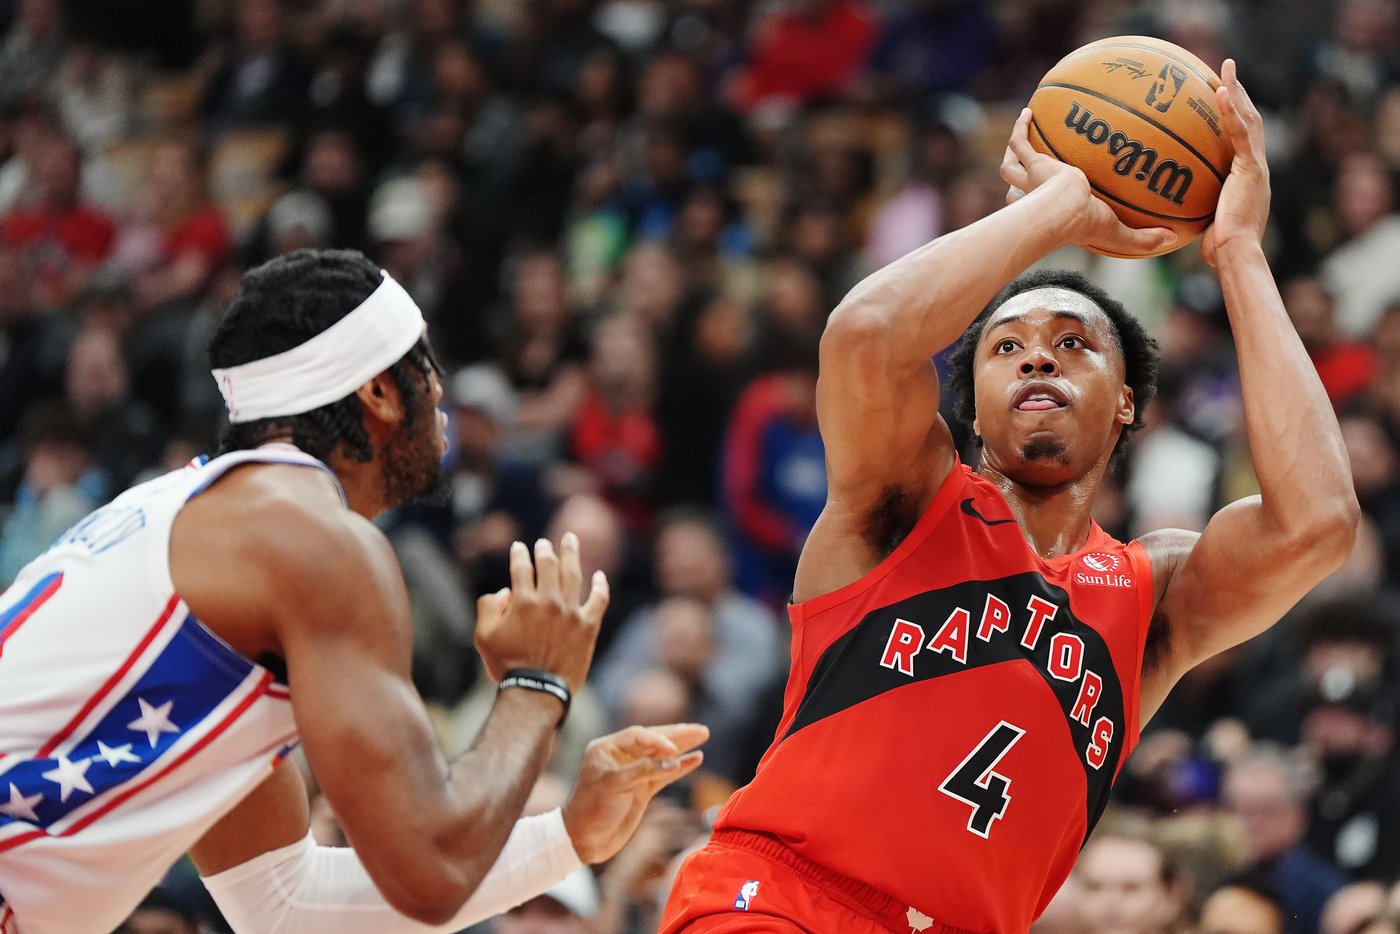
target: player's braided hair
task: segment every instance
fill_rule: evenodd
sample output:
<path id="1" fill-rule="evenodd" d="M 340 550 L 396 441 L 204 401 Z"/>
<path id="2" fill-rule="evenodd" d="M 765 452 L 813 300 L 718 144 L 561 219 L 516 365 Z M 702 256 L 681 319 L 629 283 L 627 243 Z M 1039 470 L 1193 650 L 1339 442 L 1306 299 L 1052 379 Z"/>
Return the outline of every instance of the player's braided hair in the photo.
<path id="1" fill-rule="evenodd" d="M 1135 406 L 1134 419 L 1119 436 L 1112 457 L 1116 462 L 1124 452 L 1130 433 L 1142 427 L 1145 408 L 1156 392 L 1160 352 L 1156 341 L 1146 333 L 1140 322 L 1119 303 L 1081 274 L 1063 270 L 1042 270 L 1025 274 L 1012 281 L 983 310 L 968 328 L 961 341 L 948 358 L 947 385 L 954 398 L 954 416 L 970 429 L 976 414 L 973 376 L 975 351 L 986 322 L 994 311 L 1016 295 L 1039 288 L 1062 288 L 1084 295 L 1104 312 L 1113 327 L 1114 337 L 1124 360 L 1126 384 L 1132 389 Z"/>
<path id="2" fill-rule="evenodd" d="M 208 351 L 213 368 L 233 367 L 290 350 L 327 329 L 363 302 L 381 284 L 381 269 L 356 250 L 299 250 L 270 260 L 242 275 L 239 290 L 210 340 Z M 228 425 L 221 438 L 219 453 L 252 448 L 275 436 L 291 435 L 292 444 L 322 461 L 339 448 L 357 461 L 368 462 L 374 456 L 358 398 L 353 394 L 305 413 Z M 405 432 L 412 438 L 426 386 L 423 376 L 437 367 L 426 344 L 422 339 L 389 368 L 405 405 Z"/>

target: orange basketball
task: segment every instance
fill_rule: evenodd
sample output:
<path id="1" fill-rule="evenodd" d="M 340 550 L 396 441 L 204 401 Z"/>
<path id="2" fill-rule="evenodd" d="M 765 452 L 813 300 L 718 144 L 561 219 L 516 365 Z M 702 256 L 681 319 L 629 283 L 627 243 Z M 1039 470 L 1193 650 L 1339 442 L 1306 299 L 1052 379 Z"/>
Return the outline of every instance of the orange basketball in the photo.
<path id="1" fill-rule="evenodd" d="M 1223 126 L 1215 95 L 1221 81 L 1212 69 L 1195 56 L 1174 44 L 1150 37 L 1124 36 L 1095 41 L 1067 55 L 1044 76 L 1029 104 L 1033 114 L 1029 137 L 1035 149 L 1082 169 L 1096 195 L 1108 204 L 1126 225 L 1137 228 L 1160 226 L 1175 230 L 1180 238 L 1155 253 L 1127 254 L 1087 245 L 1093 251 L 1110 256 L 1160 255 L 1178 249 L 1201 235 L 1211 222 L 1219 194 L 1233 156 L 1233 147 Z"/>

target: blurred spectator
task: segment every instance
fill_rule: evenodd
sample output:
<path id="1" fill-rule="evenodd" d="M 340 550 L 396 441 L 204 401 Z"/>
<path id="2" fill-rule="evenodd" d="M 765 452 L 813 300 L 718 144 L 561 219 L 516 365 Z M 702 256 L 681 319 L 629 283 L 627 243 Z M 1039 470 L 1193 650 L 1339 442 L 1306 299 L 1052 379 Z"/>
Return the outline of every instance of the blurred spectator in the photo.
<path id="1" fill-rule="evenodd" d="M 491 934 L 591 934 L 596 930 L 593 923 L 599 909 L 599 897 L 598 888 L 591 869 L 584 867 L 576 870 L 544 893 L 510 910 L 495 920 L 490 927 Z"/>
<path id="2" fill-rule="evenodd" d="M 1385 0 L 1342 0 L 1335 6 L 1336 12 L 1332 34 L 1319 43 L 1313 53 L 1311 65 L 1316 72 L 1340 83 L 1346 90 L 1350 99 L 1366 112 L 1372 110 L 1386 84 L 1397 77 L 1393 52 L 1396 37 L 1397 13 L 1395 5 Z"/>
<path id="3" fill-rule="evenodd" d="M 294 189 L 281 196 L 270 208 L 265 218 L 265 246 L 262 252 L 269 258 L 305 248 L 324 248 L 332 245 L 331 239 L 334 228 L 334 221 L 329 207 L 323 198 L 310 190 Z"/>
<path id="4" fill-rule="evenodd" d="M 8 587 L 22 567 L 45 550 L 66 530 L 104 502 L 110 488 L 108 482 L 93 465 L 89 448 L 78 423 L 71 412 L 59 404 L 46 404 L 29 408 L 20 430 L 24 445 L 24 474 L 11 511 L 0 530 L 0 587 Z"/>
<path id="5" fill-rule="evenodd" d="M 1394 213 L 1393 183 L 1386 166 L 1374 152 L 1357 152 L 1345 157 L 1339 166 L 1334 192 L 1335 212 L 1345 242 L 1322 263 L 1322 278 L 1336 301 L 1337 325 L 1350 337 L 1363 338 L 1374 328 L 1386 305 L 1400 297 L 1400 265 L 1393 260 L 1400 252 L 1400 216 Z"/>
<path id="6" fill-rule="evenodd" d="M 113 491 L 126 489 L 145 465 L 151 463 L 159 452 L 160 427 L 153 409 L 131 395 L 131 376 L 119 333 L 113 327 L 93 320 L 79 331 L 69 350 L 65 372 L 67 403 L 85 436 L 96 465 L 102 470 Z"/>
<path id="7" fill-rule="evenodd" d="M 916 0 L 886 22 L 871 56 L 871 69 L 891 84 L 894 91 L 902 97 L 917 99 L 923 95 L 969 90 L 974 81 L 993 62 L 998 51 L 997 23 L 987 5 L 976 0 Z"/>
<path id="8" fill-rule="evenodd" d="M 1322 282 L 1313 277 L 1296 277 L 1282 285 L 1282 295 L 1289 318 L 1308 352 L 1335 409 L 1340 412 L 1370 388 L 1375 379 L 1377 360 L 1376 350 L 1367 344 L 1344 335 L 1337 326 L 1332 297 Z"/>
<path id="9" fill-rule="evenodd" d="M 878 269 L 932 240 L 945 231 L 946 194 L 954 174 L 961 166 L 963 155 L 961 140 L 948 126 L 937 123 L 921 129 L 915 140 L 910 177 L 898 191 L 885 200 L 872 219 L 867 255 L 868 264 Z"/>
<path id="10" fill-rule="evenodd" d="M 131 66 L 104 44 L 102 35 L 90 24 L 77 23 L 87 34 L 75 36 L 66 51 L 52 89 L 54 104 L 64 123 L 84 149 L 91 150 L 113 143 L 130 129 L 133 117 L 135 80 Z"/>
<path id="11" fill-rule="evenodd" d="M 1083 919 L 1090 931 L 1118 934 L 1162 934 L 1174 929 L 1188 894 L 1179 869 L 1164 850 L 1143 836 L 1114 833 L 1106 826 L 1093 836 L 1084 848 L 1075 869 Z"/>
<path id="12" fill-rule="evenodd" d="M 1328 902 L 1323 914 L 1318 934 L 1355 934 L 1372 920 L 1380 915 L 1385 908 L 1386 892 L 1384 886 L 1372 881 L 1351 884 L 1340 891 Z"/>
<path id="13" fill-rule="evenodd" d="M 1400 458 L 1397 454 L 1393 432 L 1400 421 L 1385 418 L 1377 412 L 1360 411 L 1343 415 L 1339 422 L 1352 467 L 1354 486 L 1365 515 L 1375 521 L 1383 552 L 1387 581 L 1400 581 Z M 1384 384 L 1394 385 L 1396 370 L 1383 377 Z"/>
<path id="14" fill-rule="evenodd" d="M 1277 890 L 1266 881 L 1245 876 L 1228 881 L 1209 894 L 1201 908 L 1195 934 L 1287 934 L 1291 929 L 1288 911 Z M 1316 931 L 1316 925 L 1304 921 L 1301 930 Z"/>
<path id="15" fill-rule="evenodd" d="M 710 611 L 713 651 L 704 665 L 705 700 L 722 710 L 730 723 L 744 723 L 756 716 L 756 702 L 767 686 L 784 673 L 784 657 L 776 622 L 762 606 L 734 591 L 727 551 L 716 527 L 701 514 L 680 513 L 662 518 L 655 543 L 657 585 L 663 597 L 697 600 Z M 612 648 L 598 659 L 592 677 L 607 708 L 620 712 L 627 687 L 635 675 L 665 664 L 662 649 L 681 654 L 674 639 L 669 646 L 662 642 L 666 628 L 661 603 L 642 610 L 627 619 Z M 713 742 L 726 740 L 717 729 L 707 750 L 706 768 L 741 784 L 748 776 L 733 775 L 734 765 Z M 678 629 L 695 621 L 694 606 L 684 620 L 671 619 Z M 685 637 L 689 648 L 694 648 L 693 631 Z M 686 651 L 691 660 L 698 664 L 694 651 Z M 689 604 L 671 604 L 671 609 L 682 609 Z"/>
<path id="16" fill-rule="evenodd" d="M 516 396 L 506 379 L 495 367 L 483 364 L 467 367 L 450 377 L 446 393 L 454 444 L 448 460 L 448 502 L 455 554 L 479 592 L 493 592 L 509 580 L 504 556 L 512 541 L 532 542 L 544 534 L 552 506 L 537 468 L 502 455 L 501 440 L 515 417 Z"/>
<path id="17" fill-rule="evenodd" d="M 725 518 L 733 533 L 736 560 L 736 582 L 742 591 L 777 606 L 782 603 L 790 592 L 799 553 L 826 500 L 825 454 L 816 419 L 816 354 L 751 383 L 736 403 L 723 452 L 723 490 Z"/>
<path id="18" fill-rule="evenodd" d="M 200 114 L 206 119 L 206 128 L 217 131 L 229 127 L 274 125 L 292 127 L 305 118 L 308 108 L 308 92 L 312 75 L 309 66 L 285 39 L 284 11 L 275 0 L 242 0 L 234 6 L 235 31 L 224 61 L 211 77 L 200 104 Z"/>
<path id="19" fill-rule="evenodd" d="M 609 579 L 611 597 L 595 650 L 595 659 L 601 659 L 626 623 L 651 597 L 645 565 L 650 556 L 637 554 L 636 545 L 617 511 L 595 494 L 572 494 L 563 500 L 550 518 L 545 535 L 552 541 L 557 541 L 566 532 L 573 531 L 580 540 L 580 554 L 584 578 L 588 580 L 595 571 L 602 570 Z M 503 562 L 502 569 L 502 586 L 510 584 Z"/>
<path id="20" fill-rule="evenodd" d="M 749 59 L 743 70 L 736 75 L 729 94 L 738 109 L 780 115 L 808 102 L 830 98 L 845 90 L 860 73 L 865 58 L 877 37 L 878 21 L 874 10 L 860 0 L 789 0 L 757 23 Z"/>
<path id="21" fill-rule="evenodd" d="M 636 319 L 618 314 L 601 323 L 593 337 L 593 351 L 588 365 L 589 386 L 575 414 L 571 432 L 570 450 L 574 460 L 591 474 L 602 493 L 636 531 L 645 532 L 650 526 L 651 485 L 661 456 L 661 436 L 654 414 L 656 363 L 650 332 Z"/>
<path id="22" fill-rule="evenodd" d="M 662 796 L 651 803 L 635 835 L 607 865 L 600 878 L 601 904 L 596 926 L 596 934 L 627 934 L 631 932 L 656 930 L 660 920 L 658 908 L 668 894 L 666 867 L 703 830 L 696 816 L 682 805 Z"/>
<path id="23" fill-rule="evenodd" d="M 734 293 L 703 290 L 688 297 L 679 310 L 663 354 L 662 377 L 657 405 L 658 421 L 662 434 L 662 465 L 657 471 L 656 496 L 658 505 L 710 505 L 719 501 L 720 453 L 731 412 L 753 369 L 754 324 L 750 311 Z"/>
<path id="24" fill-rule="evenodd" d="M 231 257 L 233 248 L 227 228 L 219 209 L 207 196 L 204 165 L 195 143 L 170 138 L 157 146 L 153 154 L 149 178 L 129 216 L 121 226 L 113 260 L 133 278 L 137 310 L 143 314 L 158 310 L 186 311 L 201 296 L 213 273 Z"/>
<path id="25" fill-rule="evenodd" d="M 1126 452 L 1125 472 L 1127 477 L 1124 492 L 1130 518 L 1129 533 L 1134 537 L 1155 529 L 1174 527 L 1200 531 L 1215 512 L 1222 462 L 1214 447 L 1184 429 L 1178 421 L 1181 396 L 1184 388 L 1182 374 L 1165 366 L 1159 376 L 1156 396 L 1146 408 L 1141 429 Z"/>
<path id="26" fill-rule="evenodd" d="M 31 181 L 35 191 L 34 201 L 11 211 L 0 223 L 0 239 L 20 250 L 20 260 L 29 264 L 34 276 L 34 300 L 40 312 L 66 307 L 82 290 L 91 274 L 110 252 L 115 241 L 115 227 L 108 215 L 80 199 L 81 163 L 79 151 L 72 139 L 53 133 L 40 143 Z"/>
<path id="27" fill-rule="evenodd" d="M 562 452 L 564 433 L 574 417 L 586 389 L 584 366 L 587 351 L 567 298 L 562 264 L 552 253 L 535 250 L 516 258 L 510 298 L 510 317 L 503 347 L 503 359 L 508 377 L 519 394 L 516 426 L 507 448 L 530 460 L 541 461 Z"/>
<path id="28" fill-rule="evenodd" d="M 137 909 L 113 934 L 200 934 L 201 928 L 197 913 L 163 889 L 157 888 L 148 895 Z"/>
<path id="29" fill-rule="evenodd" d="M 1257 747 L 1231 765 L 1224 781 L 1222 804 L 1241 822 L 1248 864 L 1275 888 L 1278 900 L 1303 930 L 1315 930 L 1320 923 L 1323 909 L 1328 900 L 1348 883 L 1347 877 L 1302 843 L 1308 827 L 1308 806 L 1316 783 L 1309 765 L 1296 756 L 1290 756 L 1277 747 Z"/>
<path id="30" fill-rule="evenodd" d="M 369 193 L 364 152 L 352 132 L 344 129 L 324 129 L 311 134 L 306 143 L 300 174 L 301 183 L 312 193 L 322 198 L 330 210 L 332 218 L 331 243 L 339 247 L 366 250 L 368 246 L 367 220 L 369 205 Z"/>
<path id="31" fill-rule="evenodd" d="M 17 17 L 0 44 L 0 108 L 9 108 L 25 97 L 49 86 L 59 68 L 64 48 L 62 9 L 59 0 L 21 0 Z"/>

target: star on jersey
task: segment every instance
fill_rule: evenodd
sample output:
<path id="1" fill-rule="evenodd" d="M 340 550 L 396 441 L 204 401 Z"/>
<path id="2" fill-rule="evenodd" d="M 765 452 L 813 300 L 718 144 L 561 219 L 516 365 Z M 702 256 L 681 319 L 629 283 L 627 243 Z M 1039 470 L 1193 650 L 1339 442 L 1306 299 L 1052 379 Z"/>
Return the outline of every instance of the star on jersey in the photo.
<path id="1" fill-rule="evenodd" d="M 140 763 L 140 758 L 131 752 L 132 744 L 128 743 L 115 747 L 109 747 L 99 739 L 98 744 L 99 749 L 98 758 L 105 760 L 109 767 L 114 768 L 123 762 Z"/>
<path id="2" fill-rule="evenodd" d="M 933 918 L 924 914 L 914 907 L 910 906 L 906 913 L 906 919 L 912 931 L 923 931 L 929 928 L 933 923 Z"/>
<path id="3" fill-rule="evenodd" d="M 160 733 L 179 733 L 180 729 L 168 719 L 173 706 L 173 701 L 168 701 L 158 707 L 153 707 L 144 698 L 138 697 L 142 716 L 128 724 L 128 729 L 146 733 L 150 747 L 155 748 Z"/>
<path id="4" fill-rule="evenodd" d="M 44 796 L 39 793 L 29 796 L 24 796 L 12 781 L 9 785 L 9 803 L 0 804 L 0 813 L 13 818 L 38 824 L 38 817 L 33 808 L 43 800 Z"/>
<path id="5" fill-rule="evenodd" d="M 91 758 L 85 758 L 75 762 L 61 755 L 58 759 L 58 768 L 40 774 L 42 778 L 52 781 L 60 786 L 60 801 L 65 803 L 75 788 L 90 794 L 94 791 L 84 776 L 91 764 Z"/>

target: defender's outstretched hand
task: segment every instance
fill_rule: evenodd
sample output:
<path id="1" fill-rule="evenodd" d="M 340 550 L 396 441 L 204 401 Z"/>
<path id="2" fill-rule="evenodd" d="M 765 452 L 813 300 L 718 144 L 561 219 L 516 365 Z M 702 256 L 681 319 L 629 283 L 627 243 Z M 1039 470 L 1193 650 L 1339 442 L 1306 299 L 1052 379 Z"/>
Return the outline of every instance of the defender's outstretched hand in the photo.
<path id="1" fill-rule="evenodd" d="M 1060 197 L 1070 199 L 1074 207 L 1072 223 L 1064 229 L 1065 243 L 1091 243 L 1100 248 L 1129 255 L 1156 252 L 1178 236 L 1167 228 L 1132 228 L 1122 223 L 1106 202 L 1095 196 L 1082 170 L 1036 150 L 1030 143 L 1029 135 L 1032 113 L 1029 108 L 1023 108 L 1013 128 L 1000 170 L 1001 177 L 1010 187 L 1007 197 L 1008 205 L 1041 186 L 1059 185 Z"/>
<path id="2" fill-rule="evenodd" d="M 564 534 L 558 555 L 549 541 L 541 538 L 536 544 L 533 566 L 528 548 L 521 542 L 514 543 L 509 551 L 512 587 L 479 598 L 475 643 L 491 677 L 498 681 L 511 668 L 532 668 L 547 671 L 563 678 L 575 692 L 581 687 L 589 669 L 600 626 L 610 595 L 608 582 L 602 570 L 594 574 L 587 600 L 582 600 L 582 577 L 578 539 L 572 532 Z"/>
<path id="3" fill-rule="evenodd" d="M 1226 58 L 1221 70 L 1221 86 L 1215 91 L 1223 122 L 1234 148 L 1234 157 L 1219 198 L 1213 224 L 1206 231 L 1201 245 L 1203 259 L 1212 266 L 1217 266 L 1220 250 L 1232 242 L 1244 242 L 1257 245 L 1262 238 L 1268 218 L 1270 199 L 1269 172 L 1265 156 L 1264 128 L 1260 114 L 1237 77 L 1236 62 Z"/>
<path id="4" fill-rule="evenodd" d="M 573 792 L 562 810 L 564 823 L 580 859 L 588 865 L 610 859 L 634 833 L 651 799 L 664 787 L 697 769 L 703 760 L 703 753 L 694 749 L 710 736 L 707 726 L 685 723 L 646 728 L 634 726 L 593 741 L 586 750 Z"/>

